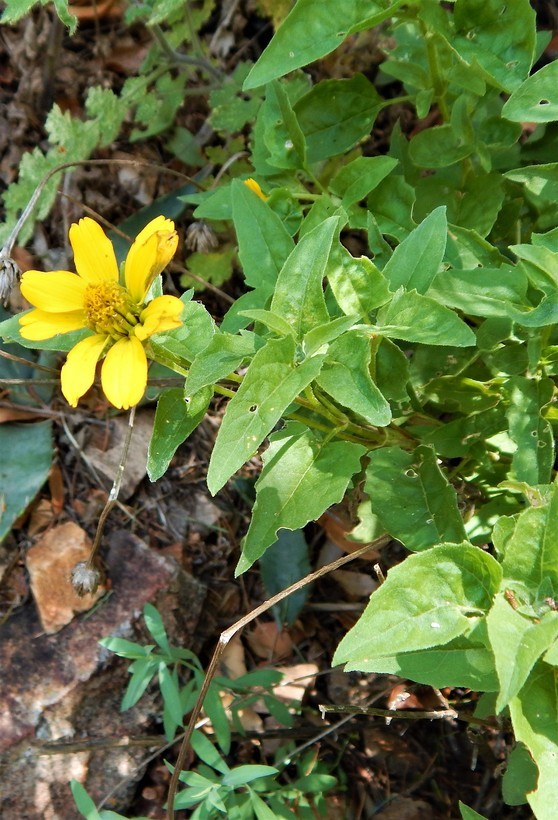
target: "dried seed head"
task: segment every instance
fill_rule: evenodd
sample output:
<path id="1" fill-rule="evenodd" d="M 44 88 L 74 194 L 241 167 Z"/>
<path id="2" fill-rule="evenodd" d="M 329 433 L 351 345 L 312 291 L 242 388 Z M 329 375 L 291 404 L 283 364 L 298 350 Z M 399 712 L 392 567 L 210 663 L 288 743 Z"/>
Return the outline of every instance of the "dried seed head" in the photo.
<path id="1" fill-rule="evenodd" d="M 191 224 L 186 231 L 185 244 L 189 250 L 205 253 L 215 249 L 219 243 L 212 227 L 203 221 L 198 221 Z"/>
<path id="2" fill-rule="evenodd" d="M 0 302 L 6 305 L 11 291 L 20 275 L 20 269 L 14 260 L 10 257 L 4 257 L 0 254 Z"/>
<path id="3" fill-rule="evenodd" d="M 71 580 L 73 588 L 79 597 L 83 597 L 87 594 L 95 594 L 101 581 L 101 573 L 95 568 L 88 566 L 87 562 L 79 562 L 73 568 L 71 574 Z"/>

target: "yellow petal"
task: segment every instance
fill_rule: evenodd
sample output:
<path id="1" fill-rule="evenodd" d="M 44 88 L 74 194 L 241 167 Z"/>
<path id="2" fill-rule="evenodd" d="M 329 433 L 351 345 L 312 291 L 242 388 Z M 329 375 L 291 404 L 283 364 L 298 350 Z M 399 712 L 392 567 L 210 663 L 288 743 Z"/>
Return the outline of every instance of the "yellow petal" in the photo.
<path id="1" fill-rule="evenodd" d="M 136 337 L 128 337 L 118 341 L 108 352 L 101 371 L 101 380 L 103 391 L 110 402 L 116 407 L 122 409 L 128 409 L 138 403 L 144 395 L 147 382 L 147 359 L 141 342 Z"/>
<path id="2" fill-rule="evenodd" d="M 163 331 L 173 329 L 181 325 L 180 317 L 184 308 L 184 304 L 177 297 L 166 295 L 158 297 L 149 303 L 140 315 L 140 324 L 136 325 L 134 329 L 136 336 L 142 341 L 148 338 L 152 335 Z"/>
<path id="3" fill-rule="evenodd" d="M 79 342 L 68 354 L 66 362 L 61 371 L 61 386 L 63 395 L 71 406 L 75 407 L 80 399 L 93 384 L 97 362 L 101 356 L 108 340 L 106 335 L 97 334 L 88 337 Z"/>
<path id="4" fill-rule="evenodd" d="M 86 217 L 71 225 L 69 233 L 70 241 L 73 249 L 76 269 L 80 277 L 88 283 L 94 283 L 102 281 L 118 281 L 119 273 L 113 246 L 100 225 L 90 218 Z"/>
<path id="5" fill-rule="evenodd" d="M 82 309 L 86 283 L 75 274 L 68 271 L 60 271 L 44 272 L 32 270 L 28 270 L 22 276 L 20 285 L 22 294 L 27 301 L 34 306 L 46 312 L 58 313 Z"/>
<path id="6" fill-rule="evenodd" d="M 55 335 L 81 329 L 85 327 L 85 315 L 83 311 L 74 311 L 62 313 L 51 313 L 36 309 L 24 314 L 19 317 L 20 335 L 24 338 L 33 341 L 39 341 L 51 338 Z"/>
<path id="7" fill-rule="evenodd" d="M 264 201 L 267 201 L 268 197 L 263 193 L 261 188 L 259 184 L 252 178 L 247 178 L 249 179 L 244 180 L 244 184 L 251 190 L 260 198 Z"/>
<path id="8" fill-rule="evenodd" d="M 134 303 L 139 304 L 143 301 L 151 285 L 156 277 L 166 266 L 175 254 L 178 242 L 178 238 L 172 221 L 160 215 L 150 222 L 137 236 L 128 253 L 125 263 L 125 283 Z"/>

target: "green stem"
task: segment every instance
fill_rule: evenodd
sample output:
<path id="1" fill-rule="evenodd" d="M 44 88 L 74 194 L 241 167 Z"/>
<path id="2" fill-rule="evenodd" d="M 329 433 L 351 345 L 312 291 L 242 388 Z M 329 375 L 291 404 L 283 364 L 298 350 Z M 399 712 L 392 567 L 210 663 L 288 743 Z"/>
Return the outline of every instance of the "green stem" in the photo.
<path id="1" fill-rule="evenodd" d="M 438 106 L 443 119 L 446 123 L 450 118 L 450 113 L 445 98 L 446 90 L 440 76 L 438 57 L 432 34 L 425 26 L 422 26 L 423 30 L 423 34 L 426 44 L 427 55 L 431 80 Z"/>

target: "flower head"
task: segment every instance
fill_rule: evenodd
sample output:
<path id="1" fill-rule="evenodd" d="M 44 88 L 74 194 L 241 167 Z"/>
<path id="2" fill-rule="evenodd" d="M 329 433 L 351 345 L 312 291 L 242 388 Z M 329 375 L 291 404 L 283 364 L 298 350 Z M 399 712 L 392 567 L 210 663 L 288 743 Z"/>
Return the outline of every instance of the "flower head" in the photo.
<path id="1" fill-rule="evenodd" d="M 148 302 L 148 292 L 155 279 L 174 256 L 178 240 L 173 221 L 160 216 L 150 222 L 137 236 L 128 253 L 123 268 L 123 285 L 120 281 L 117 262 L 112 244 L 100 226 L 87 216 L 71 226 L 69 234 L 77 273 L 66 271 L 45 272 L 30 270 L 24 273 L 21 280 L 21 293 L 36 308 L 20 317 L 20 333 L 23 338 L 34 341 L 49 339 L 58 334 L 81 329 L 89 329 L 91 334 L 76 344 L 70 351 L 61 372 L 62 393 L 73 407 L 93 384 L 97 362 L 102 358 L 101 383 L 106 397 L 116 408 L 127 409 L 140 401 L 145 391 L 147 380 L 147 360 L 143 344 L 153 334 L 180 326 L 183 303 L 174 296 L 160 296 Z"/>

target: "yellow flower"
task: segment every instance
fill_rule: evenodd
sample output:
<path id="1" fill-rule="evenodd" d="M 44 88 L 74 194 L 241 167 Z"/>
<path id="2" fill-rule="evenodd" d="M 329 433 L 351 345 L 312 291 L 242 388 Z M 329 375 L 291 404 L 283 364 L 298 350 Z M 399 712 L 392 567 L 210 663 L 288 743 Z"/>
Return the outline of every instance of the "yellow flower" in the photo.
<path id="1" fill-rule="evenodd" d="M 244 184 L 251 190 L 261 199 L 266 202 L 268 198 L 263 192 L 259 184 L 252 178 L 247 178 L 249 179 L 244 180 Z"/>
<path id="2" fill-rule="evenodd" d="M 23 338 L 34 341 L 45 340 L 61 333 L 87 328 L 94 333 L 76 344 L 70 351 L 61 372 L 62 393 L 74 408 L 93 383 L 97 362 L 102 358 L 101 383 L 106 397 L 116 408 L 127 409 L 140 401 L 145 391 L 147 380 L 147 359 L 142 343 L 153 334 L 179 327 L 183 304 L 177 297 L 165 295 L 146 302 L 150 286 L 172 258 L 176 250 L 178 239 L 173 222 L 161 215 L 150 222 L 137 236 L 129 251 L 123 267 L 124 285 L 120 284 L 118 266 L 112 244 L 99 225 L 87 217 L 72 225 L 69 233 L 77 274 L 65 270 L 48 272 L 29 270 L 21 278 L 21 293 L 35 309 L 20 317 L 20 333 Z"/>

